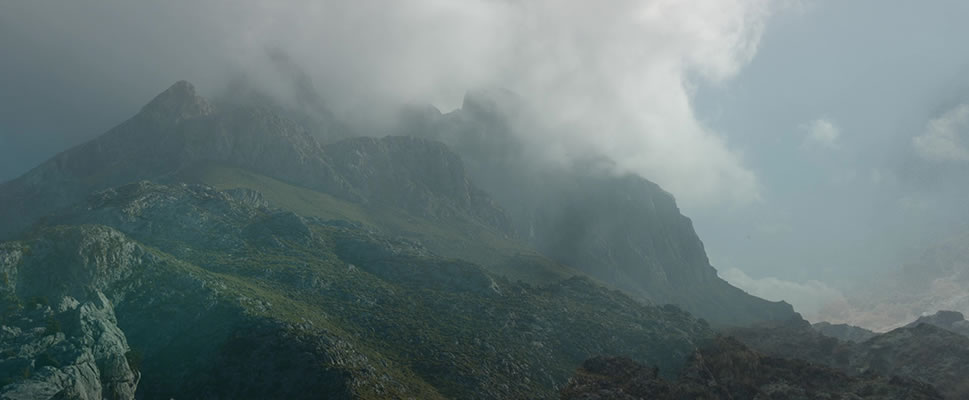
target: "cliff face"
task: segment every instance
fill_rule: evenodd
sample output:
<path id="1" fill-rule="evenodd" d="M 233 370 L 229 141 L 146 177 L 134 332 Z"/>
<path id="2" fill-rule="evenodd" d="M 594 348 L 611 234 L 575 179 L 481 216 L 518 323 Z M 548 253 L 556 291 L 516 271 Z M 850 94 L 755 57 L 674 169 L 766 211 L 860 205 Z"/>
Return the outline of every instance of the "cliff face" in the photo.
<path id="1" fill-rule="evenodd" d="M 742 325 L 758 321 L 786 319 L 794 315 L 791 305 L 766 301 L 749 295 L 720 279 L 710 263 L 689 219 L 681 214 L 673 197 L 656 184 L 637 176 L 616 174 L 608 168 L 609 160 L 590 158 L 571 168 L 554 168 L 544 165 L 517 134 L 520 103 L 512 93 L 498 92 L 468 93 L 461 109 L 443 115 L 433 109 L 410 109 L 403 113 L 398 133 L 426 137 L 444 142 L 463 158 L 472 178 L 505 207 L 517 235 L 550 257 L 640 298 L 656 303 L 674 303 L 712 322 L 725 325 Z"/>
<path id="2" fill-rule="evenodd" d="M 9 318 L 0 333 L 0 350 L 6 355 L 0 359 L 0 395 L 4 398 L 44 398 L 133 399 L 140 375 L 129 359 L 132 354 L 125 336 L 117 325 L 115 314 L 111 304 L 101 292 L 95 291 L 86 298 L 77 299 L 67 296 L 58 298 L 60 304 L 45 304 L 47 297 L 34 298 L 35 302 L 28 305 L 28 309 Z"/>
<path id="3" fill-rule="evenodd" d="M 466 212 L 481 221 L 504 232 L 510 232 L 510 222 L 501 208 L 483 191 L 473 184 L 465 171 L 461 158 L 441 143 L 412 137 L 396 137 L 391 136 L 380 139 L 365 137 L 344 140 L 324 146 L 338 174 L 342 177 L 365 198 L 372 202 L 401 208 L 428 218 L 453 217 Z"/>

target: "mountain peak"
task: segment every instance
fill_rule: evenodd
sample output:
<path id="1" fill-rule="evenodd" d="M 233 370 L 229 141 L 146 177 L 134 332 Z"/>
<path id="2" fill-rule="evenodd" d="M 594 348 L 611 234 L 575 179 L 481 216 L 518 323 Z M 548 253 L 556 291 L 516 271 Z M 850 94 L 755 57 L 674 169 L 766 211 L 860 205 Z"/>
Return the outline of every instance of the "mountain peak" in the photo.
<path id="1" fill-rule="evenodd" d="M 186 119 L 207 115 L 212 112 L 212 107 L 206 100 L 196 94 L 194 86 L 190 83 L 184 80 L 180 80 L 158 95 L 146 105 L 142 109 L 140 113 L 162 118 L 171 119 L 177 122 Z"/>
<path id="2" fill-rule="evenodd" d="M 496 114 L 509 116 L 514 115 L 516 111 L 522 107 L 522 99 L 517 93 L 503 88 L 498 88 L 494 89 L 482 89 L 467 91 L 464 97 L 461 110 L 487 115 Z"/>

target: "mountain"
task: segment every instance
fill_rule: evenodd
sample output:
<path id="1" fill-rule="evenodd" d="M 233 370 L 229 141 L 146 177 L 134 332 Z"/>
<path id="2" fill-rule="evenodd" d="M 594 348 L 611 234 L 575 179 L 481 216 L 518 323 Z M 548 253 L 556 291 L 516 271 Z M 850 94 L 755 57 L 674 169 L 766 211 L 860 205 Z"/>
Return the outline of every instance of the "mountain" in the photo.
<path id="1" fill-rule="evenodd" d="M 193 86 L 181 80 L 145 105 L 138 114 L 98 138 L 63 152 L 20 177 L 0 186 L 0 218 L 7 222 L 0 229 L 0 237 L 8 237 L 28 226 L 40 217 L 81 200 L 91 192 L 142 179 L 156 179 L 169 175 L 198 162 L 213 161 L 243 166 L 270 175 L 286 175 L 288 179 L 311 187 L 322 188 L 349 198 L 354 196 L 348 185 L 337 176 L 322 155 L 322 149 L 297 125 L 260 109 L 230 109 L 219 112 L 206 100 L 196 95 Z"/>
<path id="2" fill-rule="evenodd" d="M 793 319 L 788 321 L 734 329 L 726 333 L 738 339 L 751 348 L 771 356 L 804 360 L 819 365 L 825 365 L 852 375 L 875 373 L 883 375 L 897 375 L 931 384 L 948 399 L 962 399 L 969 396 L 969 338 L 927 323 L 920 323 L 879 334 L 860 342 L 842 341 L 833 337 L 825 336 L 813 329 L 809 323 L 800 319 Z"/>
<path id="3" fill-rule="evenodd" d="M 794 312 L 788 304 L 768 302 L 747 294 L 720 279 L 708 261 L 689 219 L 681 215 L 671 195 L 642 178 L 595 173 L 570 173 L 524 167 L 521 146 L 515 146 L 507 129 L 491 132 L 488 127 L 507 127 L 493 104 L 470 95 L 461 110 L 427 122 L 422 139 L 409 137 L 353 138 L 323 145 L 306 128 L 274 112 L 274 108 L 233 103 L 213 104 L 198 96 L 189 83 L 180 81 L 151 101 L 135 116 L 95 140 L 66 151 L 19 178 L 0 185 L 0 218 L 8 222 L 0 226 L 0 238 L 10 238 L 43 216 L 78 201 L 94 191 L 144 179 L 173 183 L 182 182 L 204 183 L 228 189 L 221 176 L 246 176 L 325 194 L 342 210 L 359 209 L 355 216 L 339 215 L 357 221 L 380 214 L 377 225 L 391 232 L 416 239 L 443 255 L 472 260 L 514 279 L 538 282 L 547 277 L 560 278 L 580 272 L 655 304 L 674 303 L 714 323 L 728 325 L 787 318 Z M 447 147 L 430 139 L 451 139 L 458 135 L 474 139 Z M 540 259 L 540 269 L 521 269 L 517 264 L 526 259 Z M 242 186 L 265 192 L 262 188 L 233 179 Z M 489 153 L 469 151 L 470 147 L 495 150 Z M 471 182 L 486 182 L 482 189 Z M 520 173 L 536 169 L 536 174 Z"/>
<path id="4" fill-rule="evenodd" d="M 680 214 L 671 195 L 639 177 L 547 174 L 549 190 L 521 189 L 530 201 L 515 202 L 509 194 L 534 177 L 511 174 L 496 195 L 477 182 L 483 159 L 466 158 L 430 137 L 351 138 L 323 144 L 310 129 L 270 108 L 243 102 L 212 103 L 196 95 L 190 83 L 178 82 L 146 105 L 138 114 L 94 140 L 63 152 L 0 189 L 0 329 L 0 398 L 314 398 L 553 398 L 582 360 L 599 355 L 628 357 L 676 376 L 700 343 L 715 335 L 705 319 L 726 325 L 792 315 L 790 305 L 767 302 L 748 295 L 717 278 L 688 219 Z"/>
<path id="5" fill-rule="evenodd" d="M 220 191 L 207 186 L 140 182 L 98 192 L 81 203 L 46 219 L 22 238 L 0 245 L 1 294 L 6 301 L 0 366 L 1 394 L 15 399 L 18 393 L 54 394 L 68 398 L 130 398 L 135 385 L 140 398 L 332 397 L 339 398 L 549 398 L 583 359 L 599 354 L 622 354 L 675 371 L 699 340 L 712 334 L 707 326 L 675 307 L 653 308 L 579 277 L 540 287 L 511 282 L 471 263 L 438 256 L 414 242 L 372 232 L 350 221 L 318 219 L 268 207 L 259 193 L 245 190 Z"/>
<path id="6" fill-rule="evenodd" d="M 631 174 L 617 174 L 609 168 L 610 161 L 593 156 L 572 167 L 550 167 L 534 153 L 534 143 L 525 142 L 516 130 L 528 129 L 525 105 L 512 92 L 500 91 L 469 92 L 460 109 L 443 115 L 432 107 L 414 107 L 403 110 L 396 134 L 425 137 L 444 142 L 464 159 L 471 177 L 499 203 L 504 205 L 517 235 L 554 260 L 571 266 L 593 277 L 653 303 L 673 303 L 717 325 L 743 325 L 759 321 L 788 319 L 794 314 L 792 307 L 784 302 L 770 302 L 750 295 L 722 280 L 710 263 L 689 218 L 682 215 L 673 197 L 653 182 Z"/>
<path id="7" fill-rule="evenodd" d="M 859 327 L 846 324 L 833 324 L 824 321 L 812 324 L 812 328 L 816 331 L 825 336 L 832 337 L 843 341 L 862 342 L 876 335 L 875 332 Z"/>
<path id="8" fill-rule="evenodd" d="M 927 247 L 915 258 L 905 263 L 899 268 L 876 277 L 867 285 L 852 291 L 844 302 L 838 302 L 821 310 L 818 318 L 843 323 L 850 323 L 879 331 L 885 331 L 900 327 L 922 316 L 946 310 L 964 313 L 969 312 L 969 299 L 965 289 L 969 284 L 969 230 L 964 230 L 956 234 L 946 237 Z"/>
<path id="9" fill-rule="evenodd" d="M 561 400 L 647 399 L 665 400 L 696 399 L 873 399 L 888 400 L 943 399 L 942 395 L 929 385 L 914 380 L 870 374 L 852 376 L 830 368 L 801 361 L 769 357 L 749 349 L 734 339 L 721 337 L 700 350 L 691 357 L 689 365 L 675 381 L 659 377 L 655 368 L 648 368 L 630 359 L 610 357 L 597 357 L 585 361 L 561 392 Z"/>
<path id="10" fill-rule="evenodd" d="M 905 327 L 915 327 L 921 324 L 928 324 L 956 333 L 969 337 L 969 321 L 967 321 L 962 313 L 953 311 L 940 311 L 935 314 L 920 317 L 915 321 Z"/>
<path id="11" fill-rule="evenodd" d="M 450 215 L 466 212 L 482 215 L 493 224 L 504 223 L 502 213 L 481 191 L 471 186 L 458 160 L 440 145 L 419 140 L 397 139 L 374 139 L 368 149 L 352 149 L 365 144 L 359 141 L 335 144 L 343 177 L 334 168 L 331 155 L 305 128 L 264 108 L 229 105 L 219 109 L 196 95 L 193 86 L 183 81 L 175 84 L 147 104 L 137 115 L 94 140 L 63 152 L 19 178 L 0 186 L 0 203 L 5 223 L 0 234 L 9 236 L 42 216 L 80 200 L 91 192 L 143 179 L 163 179 L 207 162 L 240 168 L 359 203 L 378 203 Z M 381 151 L 353 161 L 346 157 L 362 156 L 361 150 Z M 398 174 L 398 176 L 371 176 L 375 171 Z M 386 186 L 373 185 L 370 178 L 383 178 L 380 182 Z M 399 162 L 389 169 L 390 161 Z M 369 162 L 384 164 L 370 167 Z M 443 174 L 429 173 L 442 170 Z"/>

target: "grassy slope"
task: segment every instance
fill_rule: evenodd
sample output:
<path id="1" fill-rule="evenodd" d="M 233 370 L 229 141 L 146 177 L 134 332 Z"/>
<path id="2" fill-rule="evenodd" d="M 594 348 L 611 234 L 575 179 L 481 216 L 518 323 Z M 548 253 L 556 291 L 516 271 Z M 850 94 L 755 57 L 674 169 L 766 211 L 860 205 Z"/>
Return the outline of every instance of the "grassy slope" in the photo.
<path id="1" fill-rule="evenodd" d="M 686 356 L 686 352 L 670 358 L 670 349 L 689 348 L 680 337 L 666 332 L 693 324 L 686 314 L 640 306 L 628 297 L 583 283 L 524 291 L 505 281 L 503 296 L 484 296 L 407 284 L 401 285 L 348 265 L 332 246 L 308 247 L 291 244 L 277 251 L 253 248 L 229 258 L 222 252 L 196 252 L 191 262 L 207 266 L 206 273 L 222 284 L 229 298 L 243 297 L 269 306 L 263 310 L 249 308 L 256 315 L 296 323 L 306 322 L 358 344 L 355 348 L 373 359 L 390 363 L 378 368 L 382 374 L 393 370 L 394 379 L 425 399 L 442 395 L 458 399 L 476 388 L 494 388 L 519 376 L 528 382 L 512 384 L 511 392 L 533 398 L 546 398 L 550 378 L 559 386 L 582 359 L 596 353 L 617 354 L 628 352 L 662 366 L 667 373 Z M 395 271 L 414 265 L 413 273 L 420 275 L 449 263 L 446 259 L 416 258 L 389 261 Z M 326 228 L 316 228 L 315 233 L 325 238 L 324 243 L 334 243 L 339 234 Z M 509 370 L 494 369 L 507 363 Z"/>
<path id="2" fill-rule="evenodd" d="M 364 206 L 339 199 L 333 196 L 237 168 L 215 165 L 203 165 L 184 172 L 177 178 L 182 181 L 205 184 L 221 190 L 239 188 L 246 188 L 260 192 L 271 205 L 306 216 L 354 221 L 370 229 L 418 241 L 432 251 L 443 256 L 462 259 L 476 263 L 499 275 L 534 284 L 544 284 L 584 274 L 547 258 L 531 248 L 491 228 L 467 219 L 454 219 L 443 221 L 431 221 L 394 209 Z"/>
<path id="3" fill-rule="evenodd" d="M 209 368 L 192 360 L 220 360 L 225 355 L 224 344 L 236 327 L 264 319 L 284 321 L 307 330 L 309 336 L 338 338 L 350 347 L 328 346 L 326 351 L 352 363 L 326 361 L 354 372 L 354 392 L 362 398 L 415 397 L 420 398 L 551 398 L 581 361 L 595 354 L 623 354 L 673 373 L 684 361 L 698 340 L 710 335 L 708 328 L 677 309 L 645 306 L 616 291 L 606 289 L 579 277 L 539 287 L 490 277 L 473 264 L 431 254 L 419 246 L 360 229 L 284 217 L 286 213 L 230 212 L 232 203 L 202 190 L 183 205 L 153 194 L 180 194 L 179 189 L 146 187 L 132 191 L 121 189 L 95 208 L 80 207 L 77 215 L 68 213 L 60 220 L 73 225 L 96 223 L 122 228 L 132 239 L 152 248 L 154 260 L 132 270 L 138 272 L 106 291 L 115 302 L 119 324 L 133 347 L 144 349 L 144 388 L 156 383 L 153 395 L 186 388 L 181 371 L 206 372 Z M 153 223 L 141 224 L 119 216 L 131 201 L 147 208 L 136 210 L 137 215 L 154 218 Z M 296 196 L 281 190 L 296 190 L 285 184 L 262 184 L 260 188 L 290 201 Z M 72 256 L 75 249 L 49 247 L 49 256 Z M 354 212 L 354 206 L 337 201 L 334 207 L 316 209 L 320 213 L 346 206 L 340 213 Z M 56 228 L 42 235 L 50 243 L 60 243 Z"/>

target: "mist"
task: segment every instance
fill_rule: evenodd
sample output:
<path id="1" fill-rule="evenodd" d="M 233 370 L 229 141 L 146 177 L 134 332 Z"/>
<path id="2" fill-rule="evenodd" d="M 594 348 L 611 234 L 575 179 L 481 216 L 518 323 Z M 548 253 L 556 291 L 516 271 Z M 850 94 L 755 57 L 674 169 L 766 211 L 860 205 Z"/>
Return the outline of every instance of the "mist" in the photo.
<path id="1" fill-rule="evenodd" d="M 895 270 L 914 259 L 937 238 L 963 230 L 969 216 L 964 212 L 967 135 L 965 68 L 969 57 L 952 50 L 951 40 L 969 33 L 954 18 L 966 6 L 952 2 L 920 6 L 859 2 L 848 5 L 824 1 L 615 1 L 607 7 L 581 1 L 415 1 L 173 2 L 152 5 L 110 0 L 87 4 L 52 2 L 6 3 L 0 6 L 0 44 L 5 50 L 0 79 L 0 181 L 15 178 L 55 154 L 98 135 L 133 114 L 153 96 L 179 79 L 191 81 L 209 98 L 224 95 L 231 83 L 241 80 L 290 107 L 331 112 L 352 125 L 356 134 L 380 136 L 392 130 L 399 106 L 429 104 L 446 113 L 460 108 L 467 91 L 504 89 L 516 94 L 521 114 L 513 130 L 536 161 L 553 168 L 570 168 L 592 157 L 607 157 L 612 174 L 633 173 L 655 182 L 674 195 L 683 212 L 692 218 L 714 265 L 735 285 L 773 300 L 788 300 L 811 316 L 873 275 Z M 883 16 L 877 23 L 864 20 L 873 8 Z M 784 291 L 802 287 L 793 299 Z"/>

